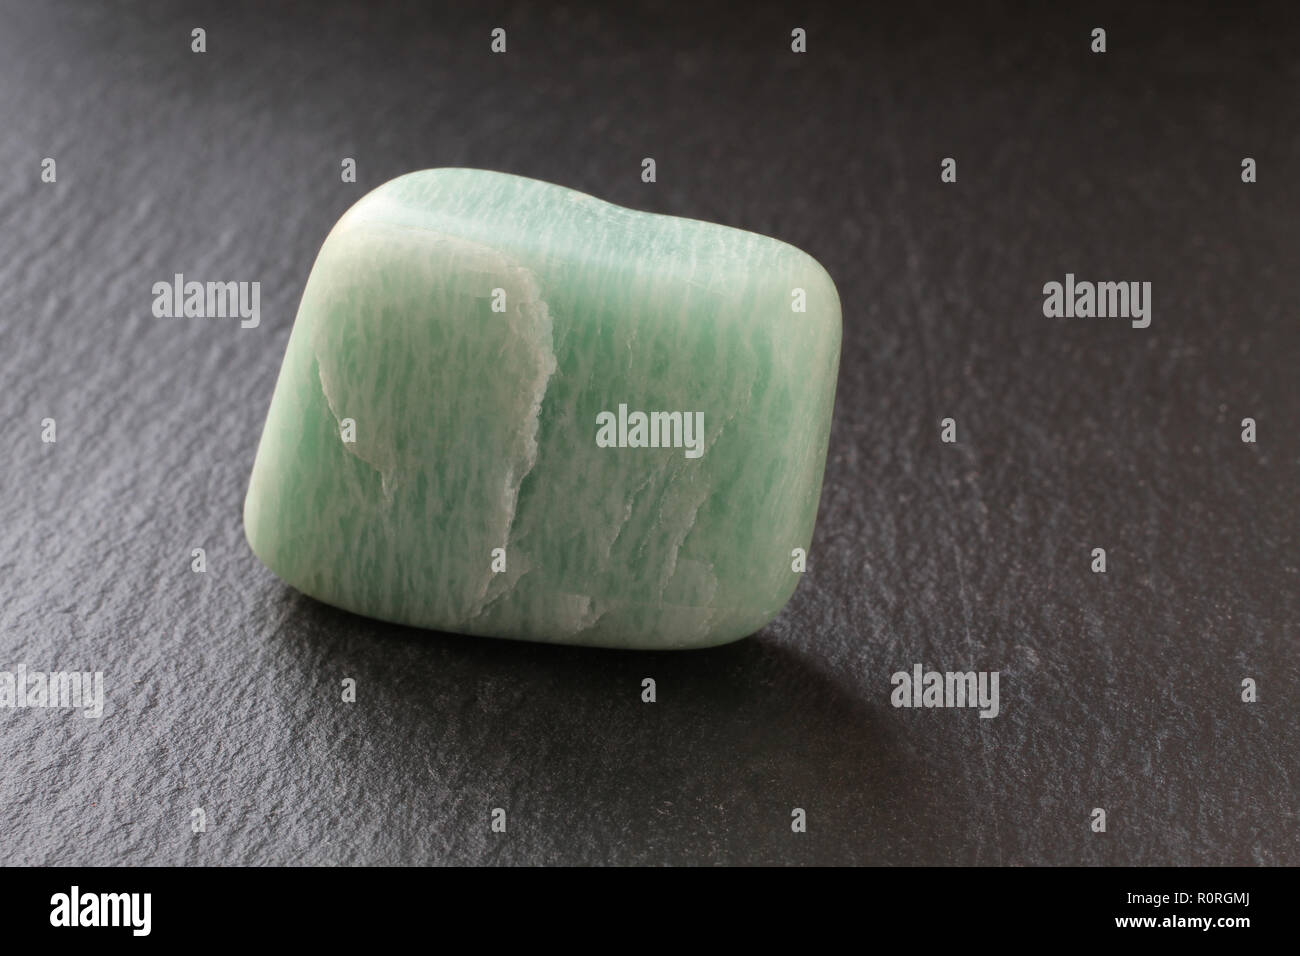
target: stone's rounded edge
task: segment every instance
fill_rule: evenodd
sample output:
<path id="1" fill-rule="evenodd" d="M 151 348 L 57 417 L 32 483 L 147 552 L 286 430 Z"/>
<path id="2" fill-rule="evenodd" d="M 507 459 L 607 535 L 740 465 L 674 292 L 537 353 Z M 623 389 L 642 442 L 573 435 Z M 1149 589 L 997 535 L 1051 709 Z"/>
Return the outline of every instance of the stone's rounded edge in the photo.
<path id="1" fill-rule="evenodd" d="M 250 550 L 263 566 L 276 573 L 259 548 L 258 535 L 254 528 L 260 527 L 257 511 L 259 507 L 258 494 L 259 459 L 262 454 L 262 443 L 265 439 L 267 424 L 264 421 L 262 434 L 259 438 L 258 446 L 255 452 L 253 464 L 249 472 L 248 485 L 241 509 L 241 518 L 244 538 Z M 267 419 L 270 419 L 270 411 L 268 407 Z M 277 386 L 279 379 L 279 373 L 277 373 Z"/>
<path id="2" fill-rule="evenodd" d="M 636 652 L 675 652 L 705 650 L 739 642 L 755 634 L 778 614 L 779 610 L 756 626 L 746 625 L 721 629 L 700 637 L 675 640 L 671 639 L 632 637 L 624 639 L 570 637 L 553 638 L 530 636 L 522 634 L 496 634 L 447 631 L 442 632 L 495 639 L 515 640 L 530 643 L 541 643 L 559 646 L 598 648 L 606 650 Z"/>
<path id="3" fill-rule="evenodd" d="M 441 180 L 450 180 L 453 186 L 458 179 L 475 178 L 485 182 L 495 180 L 504 185 L 524 186 L 528 184 L 540 186 L 615 209 L 626 208 L 567 186 L 506 172 L 468 167 L 449 166 L 413 170 L 390 179 L 370 189 L 345 210 L 335 227 L 345 222 L 374 219 L 386 221 L 390 218 L 382 213 L 410 206 L 430 205 L 429 212 L 434 211 L 426 194 Z M 401 197 L 401 202 L 388 206 L 390 198 Z"/>
<path id="4" fill-rule="evenodd" d="M 667 652 L 700 651 L 736 643 L 756 634 L 782 611 L 785 603 L 770 613 L 747 616 L 745 623 L 720 629 L 698 638 L 675 641 L 658 638 L 632 637 L 624 640 L 587 638 L 577 635 L 552 637 L 521 632 L 511 633 L 465 629 L 455 626 L 439 626 L 385 616 L 372 611 L 347 606 L 336 599 L 314 592 L 308 587 L 294 583 L 284 578 L 254 550 L 254 554 L 285 586 L 310 599 L 338 611 L 368 620 L 424 632 L 430 635 L 442 634 L 468 638 L 550 645 L 560 647 L 581 647 L 613 651 L 638 652 Z"/>
<path id="5" fill-rule="evenodd" d="M 256 506 L 253 500 L 255 492 L 252 476 L 250 472 L 249 484 L 244 498 L 241 510 L 241 520 L 244 539 L 252 553 L 264 566 L 266 562 L 258 552 L 252 529 L 254 518 L 251 513 Z M 256 454 L 253 466 L 256 467 Z"/>
<path id="6" fill-rule="evenodd" d="M 821 388 L 827 412 L 823 433 L 818 436 L 823 447 L 819 455 L 810 465 L 816 473 L 813 489 L 814 505 L 806 528 L 800 540 L 791 543 L 811 556 L 830 449 L 843 338 L 842 303 L 835 283 L 828 270 L 815 257 L 794 245 L 773 239 L 791 251 L 806 274 L 804 281 L 809 301 L 825 305 L 798 316 L 801 320 L 817 322 L 824 333 L 826 345 L 823 353 L 825 364 L 821 369 L 807 369 L 812 377 L 810 386 Z M 752 631 L 761 630 L 778 617 L 793 598 L 807 572 L 791 572 L 791 578 L 770 609 L 756 616 L 761 621 Z"/>
<path id="7" fill-rule="evenodd" d="M 746 640 L 761 631 L 772 618 L 769 618 L 756 626 L 747 626 L 737 629 L 731 629 L 693 641 L 663 649 L 667 650 L 688 651 L 703 651 L 726 646 Z"/>
<path id="8" fill-rule="evenodd" d="M 269 558 L 265 544 L 256 528 L 262 528 L 261 523 L 255 511 L 261 504 L 255 500 L 257 492 L 251 477 L 250 485 L 245 497 L 242 512 L 242 519 L 244 538 L 250 550 L 260 563 L 286 585 L 297 590 L 301 590 L 284 576 L 281 571 L 275 566 L 276 562 Z"/>
<path id="9" fill-rule="evenodd" d="M 350 224 L 386 218 L 375 214 L 381 210 L 391 195 L 416 180 L 428 180 L 434 174 L 441 173 L 445 168 L 434 168 L 408 172 L 388 180 L 370 189 L 352 203 L 337 220 L 325 240 L 326 245 L 336 233 L 344 232 Z"/>
<path id="10" fill-rule="evenodd" d="M 338 229 L 344 222 L 371 219 L 387 220 L 386 216 L 380 214 L 393 193 L 399 194 L 414 185 L 431 185 L 440 180 L 456 180 L 466 178 L 496 180 L 503 184 L 540 187 L 619 213 L 632 213 L 654 220 L 679 220 L 756 238 L 779 247 L 808 270 L 829 292 L 835 303 L 834 317 L 838 324 L 841 319 L 841 304 L 836 286 L 828 271 L 814 256 L 790 242 L 745 228 L 688 216 L 679 216 L 625 206 L 565 185 L 508 172 L 471 167 L 447 166 L 413 170 L 390 179 L 372 188 L 354 202 L 340 217 L 334 228 Z M 837 343 L 843 332 L 837 325 L 836 331 Z"/>
<path id="11" fill-rule="evenodd" d="M 763 630 L 783 612 L 798 585 L 796 580 L 789 593 L 770 611 L 755 612 L 728 626 L 719 628 L 701 637 L 672 644 L 659 643 L 652 645 L 629 646 L 628 649 L 678 651 L 701 651 L 733 644 L 751 638 Z"/>
<path id="12" fill-rule="evenodd" d="M 691 636 L 676 636 L 670 632 L 653 633 L 645 629 L 618 630 L 600 629 L 587 629 L 576 631 L 523 628 L 505 631 L 488 627 L 468 627 L 456 624 L 440 625 L 429 623 L 395 622 L 433 632 L 564 646 L 631 651 L 672 651 L 704 649 L 737 642 L 757 632 L 779 613 L 787 602 L 783 602 L 772 612 L 740 612 L 733 609 L 723 614 L 723 622 Z M 636 610 L 656 611 L 657 605 L 632 605 Z M 681 608 L 668 607 L 658 608 L 666 614 Z M 714 615 L 705 608 L 697 608 L 708 617 Z M 682 633 L 687 634 L 693 628 L 686 626 Z"/>
<path id="13" fill-rule="evenodd" d="M 821 288 L 817 297 L 819 301 L 833 302 L 834 306 L 833 310 L 817 310 L 814 314 L 823 317 L 833 337 L 835 352 L 835 368 L 837 373 L 843 333 L 842 303 L 835 283 L 829 272 L 822 263 L 810 254 L 787 243 L 783 243 L 796 251 L 801 258 L 811 277 Z M 814 292 L 810 289 L 810 295 Z"/>
<path id="14" fill-rule="evenodd" d="M 741 632 L 727 632 L 722 636 L 703 638 L 676 643 L 632 644 L 618 646 L 607 644 L 587 645 L 614 650 L 623 650 L 637 652 L 651 652 L 674 653 L 707 651 L 740 642 L 754 635 L 760 628 L 746 628 Z"/>

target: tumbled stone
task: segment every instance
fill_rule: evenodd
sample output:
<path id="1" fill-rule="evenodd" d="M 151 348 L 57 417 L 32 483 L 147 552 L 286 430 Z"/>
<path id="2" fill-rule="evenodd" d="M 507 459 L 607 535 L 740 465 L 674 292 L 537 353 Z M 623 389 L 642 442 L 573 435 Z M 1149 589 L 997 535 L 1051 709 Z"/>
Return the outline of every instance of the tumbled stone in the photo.
<path id="1" fill-rule="evenodd" d="M 730 227 L 626 209 L 562 187 L 511 175 L 464 168 L 414 172 L 376 188 L 350 208 L 327 237 L 307 281 L 254 464 L 244 515 L 247 538 L 257 556 L 288 584 L 330 605 L 389 621 L 459 633 L 631 648 L 684 648 L 720 644 L 750 634 L 776 616 L 794 591 L 812 535 L 825 462 L 841 338 L 840 304 L 832 281 L 815 259 L 780 241 Z"/>

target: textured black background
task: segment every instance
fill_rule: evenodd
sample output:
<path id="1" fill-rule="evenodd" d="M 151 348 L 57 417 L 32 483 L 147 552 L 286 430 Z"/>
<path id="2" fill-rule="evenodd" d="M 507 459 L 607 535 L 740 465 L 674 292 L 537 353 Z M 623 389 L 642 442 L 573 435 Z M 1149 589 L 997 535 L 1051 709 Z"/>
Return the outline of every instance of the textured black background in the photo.
<path id="1" fill-rule="evenodd" d="M 1297 28 L 1286 8 L 1174 5 L 1142 14 L 1096 4 L 1048 15 L 1026 5 L 958 11 L 918 4 L 746 9 L 717 6 L 385 7 L 5 2 L 0 10 L 0 543 L 0 668 L 104 670 L 108 710 L 98 723 L 62 712 L 0 711 L 0 861 L 11 863 L 1300 863 L 1297 643 L 1298 97 Z M 347 615 L 294 593 L 261 566 L 242 540 L 241 502 L 283 349 L 314 254 L 334 220 L 366 190 L 405 171 L 448 164 L 500 169 L 569 185 L 618 203 L 757 230 L 799 245 L 823 261 L 841 290 L 846 334 L 828 468 L 809 571 L 786 611 L 759 635 L 720 650 L 660 655 L 550 647 L 420 632 Z M 236 320 L 154 319 L 150 286 L 175 274 L 262 282 L 262 327 L 244 331 Z M 889 674 L 919 661 L 928 668 L 1000 670 L 1002 714 L 891 708 Z M 1153 281 L 1153 324 L 1043 318 L 1041 285 L 1070 271 L 1082 278 Z M 1110 52 L 1089 53 L 1091 27 L 1108 28 Z M 940 444 L 939 419 L 957 419 L 960 444 Z M 491 27 L 508 29 L 509 53 L 489 54 Z M 788 51 L 791 27 L 808 29 L 808 55 Z M 940 184 L 942 157 L 958 158 L 959 183 Z M 58 184 L 39 183 L 43 156 L 58 159 Z M 1089 572 L 1091 548 L 1108 549 L 1109 573 Z M 487 831 L 495 806 L 509 810 L 508 834 Z M 1259 183 L 1240 182 L 1242 156 L 1259 160 Z M 339 182 L 343 156 L 358 159 L 359 183 Z M 209 573 L 190 572 L 190 548 L 207 548 Z M 1259 444 L 1240 442 L 1242 417 L 1258 419 Z M 640 182 L 641 157 L 657 158 L 659 183 Z M 357 704 L 338 702 L 343 677 L 359 681 Z M 190 53 L 191 27 L 208 30 L 208 53 Z M 658 679 L 658 704 L 639 701 L 644 676 Z M 45 416 L 58 419 L 58 444 L 38 440 Z M 1259 703 L 1239 701 L 1245 676 L 1259 681 Z M 790 832 L 794 806 L 808 810 L 808 833 Z M 190 809 L 202 806 L 209 832 L 190 833 Z M 1109 811 L 1108 833 L 1088 829 L 1096 806 Z"/>

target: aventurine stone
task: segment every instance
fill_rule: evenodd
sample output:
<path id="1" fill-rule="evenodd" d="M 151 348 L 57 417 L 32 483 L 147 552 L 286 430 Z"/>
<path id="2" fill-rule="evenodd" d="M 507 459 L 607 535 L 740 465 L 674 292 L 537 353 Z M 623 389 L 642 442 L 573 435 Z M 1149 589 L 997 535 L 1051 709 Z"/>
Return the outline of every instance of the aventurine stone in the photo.
<path id="1" fill-rule="evenodd" d="M 329 233 L 308 279 L 255 461 L 244 513 L 248 543 L 263 562 L 292 587 L 329 604 L 388 621 L 461 633 L 630 648 L 695 648 L 731 641 L 759 629 L 782 609 L 800 578 L 798 552 L 809 549 L 823 476 L 841 338 L 840 304 L 832 281 L 815 259 L 777 240 L 720 225 L 629 210 L 562 187 L 489 171 L 441 169 L 411 173 L 381 186 L 357 202 Z M 672 418 L 655 418 L 657 447 L 635 447 L 637 412 L 681 412 L 682 430 L 703 420 L 693 453 Z"/>

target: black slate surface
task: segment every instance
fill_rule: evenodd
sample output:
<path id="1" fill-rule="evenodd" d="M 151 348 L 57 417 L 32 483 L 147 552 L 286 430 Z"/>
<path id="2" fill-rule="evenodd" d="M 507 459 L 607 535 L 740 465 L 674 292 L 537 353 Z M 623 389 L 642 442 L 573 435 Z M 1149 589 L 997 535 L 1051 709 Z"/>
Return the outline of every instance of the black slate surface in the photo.
<path id="1" fill-rule="evenodd" d="M 1087 5 L 1076 10 L 726 6 L 391 7 L 7 3 L 0 10 L 0 544 L 0 668 L 103 670 L 108 703 L 98 722 L 61 711 L 0 710 L 0 863 L 756 863 L 1023 864 L 1300 863 L 1297 673 L 1298 139 L 1296 24 L 1287 7 Z M 292 592 L 259 564 L 242 539 L 241 502 L 280 360 L 313 255 L 333 222 L 365 190 L 409 170 L 450 164 L 498 169 L 570 185 L 618 203 L 768 232 L 818 256 L 838 283 L 844 307 L 844 351 L 826 481 L 809 572 L 784 614 L 757 636 L 715 651 L 658 655 L 549 647 L 418 632 L 342 613 Z M 1000 671 L 1001 714 L 892 708 L 889 676 L 918 662 L 931 669 Z M 1042 287 L 1065 276 L 1153 282 L 1152 326 L 1042 316 Z M 151 286 L 174 275 L 261 282 L 262 323 L 152 317 Z M 493 26 L 508 29 L 508 54 L 488 53 Z M 1088 52 L 1092 27 L 1108 28 L 1108 53 Z M 940 443 L 939 419 L 957 419 L 959 443 Z M 792 27 L 808 29 L 809 53 L 789 52 Z M 942 157 L 958 158 L 958 183 L 940 183 Z M 490 808 L 507 809 L 508 832 L 489 833 Z M 343 156 L 358 159 L 358 183 L 339 182 Z M 1258 159 L 1259 182 L 1241 183 L 1241 157 Z M 1090 573 L 1091 548 L 1107 548 L 1108 573 Z M 657 158 L 658 183 L 639 181 L 643 156 Z M 207 54 L 190 52 L 192 27 L 207 29 Z M 207 549 L 208 573 L 190 571 L 191 548 Z M 1258 444 L 1239 440 L 1245 416 L 1258 420 Z M 807 810 L 808 833 L 791 833 L 791 808 Z M 357 703 L 339 701 L 342 678 L 358 681 Z M 39 181 L 44 156 L 57 159 L 57 183 Z M 645 676 L 658 680 L 658 703 L 640 702 Z M 57 419 L 57 444 L 39 440 L 44 417 Z M 1258 681 L 1259 702 L 1241 702 L 1244 677 Z M 1107 832 L 1089 829 L 1093 807 L 1107 809 Z M 206 833 L 190 832 L 194 807 L 207 813 Z"/>

